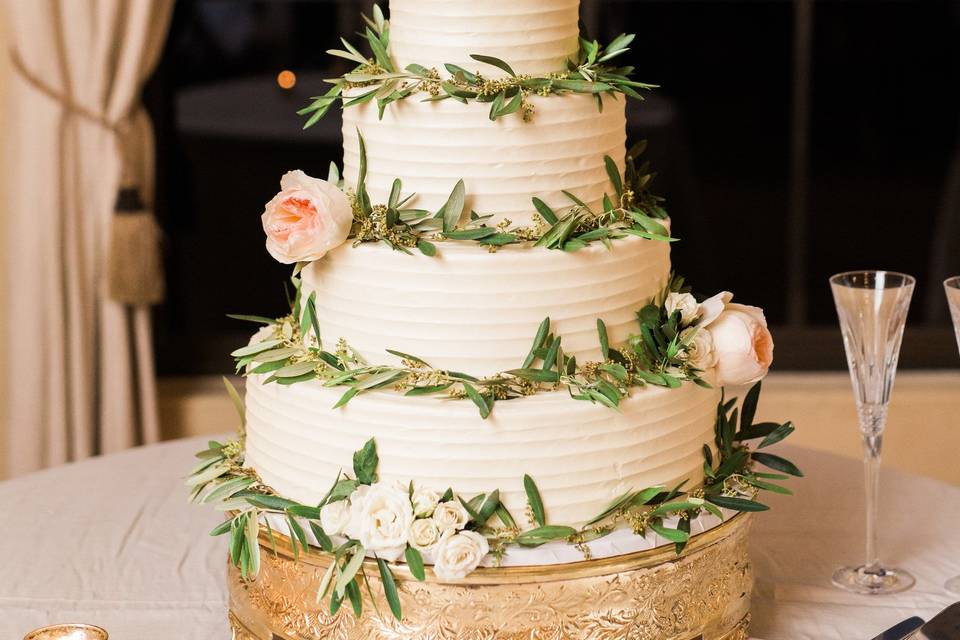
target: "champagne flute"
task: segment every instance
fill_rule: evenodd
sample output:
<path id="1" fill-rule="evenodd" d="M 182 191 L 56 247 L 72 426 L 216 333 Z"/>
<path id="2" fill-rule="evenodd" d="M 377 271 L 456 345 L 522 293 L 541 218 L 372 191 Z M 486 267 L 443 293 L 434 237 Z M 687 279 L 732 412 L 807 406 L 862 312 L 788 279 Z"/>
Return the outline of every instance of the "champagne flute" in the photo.
<path id="1" fill-rule="evenodd" d="M 863 438 L 866 497 L 866 557 L 863 565 L 842 567 L 833 574 L 832 581 L 835 586 L 848 591 L 865 594 L 882 594 L 899 592 L 911 588 L 915 581 L 909 572 L 881 565 L 877 549 L 877 516 L 882 438 L 887 416 L 887 409 L 896 371 L 902 337 L 915 280 L 909 275 L 884 271 L 859 271 L 838 274 L 829 278 L 842 332 L 846 355 L 856 402 L 861 434 Z"/>
<path id="2" fill-rule="evenodd" d="M 944 281 L 944 287 L 959 349 L 960 349 L 960 276 L 954 276 Z M 960 595 L 960 576 L 956 576 L 948 580 L 945 584 L 945 588 L 953 594 Z"/>

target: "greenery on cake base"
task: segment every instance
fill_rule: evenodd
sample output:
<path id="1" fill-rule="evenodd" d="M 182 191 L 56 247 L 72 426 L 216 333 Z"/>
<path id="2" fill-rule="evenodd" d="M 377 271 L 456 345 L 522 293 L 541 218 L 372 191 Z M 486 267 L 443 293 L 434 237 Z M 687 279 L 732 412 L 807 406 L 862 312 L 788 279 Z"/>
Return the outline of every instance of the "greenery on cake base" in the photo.
<path id="1" fill-rule="evenodd" d="M 238 373 L 268 375 L 264 382 L 285 385 L 318 380 L 325 386 L 347 389 L 333 407 L 343 406 L 359 394 L 378 389 L 391 389 L 407 396 L 442 395 L 447 398 L 468 399 L 475 404 L 484 419 L 489 416 L 496 402 L 566 388 L 572 398 L 600 404 L 615 409 L 633 388 L 648 384 L 676 389 L 685 381 L 710 387 L 687 354 L 696 335 L 695 325 L 684 321 L 680 310 L 668 311 L 664 304 L 669 293 L 687 293 L 683 277 L 672 277 L 661 297 L 637 312 L 638 331 L 622 349 L 611 348 L 604 321 L 597 319 L 598 342 L 603 361 L 578 363 L 577 358 L 563 353 L 561 337 L 552 333 L 550 318 L 545 318 L 539 326 L 527 355 L 517 368 L 487 376 L 435 368 L 420 357 L 388 349 L 389 353 L 401 359 L 401 365 L 369 364 L 341 338 L 333 351 L 325 349 L 316 309 L 316 292 L 303 297 L 300 277 L 293 276 L 296 292 L 289 315 L 276 319 L 254 316 L 231 316 L 264 324 L 271 328 L 270 335 L 232 352 Z"/>
<path id="2" fill-rule="evenodd" d="M 531 528 L 523 529 L 501 501 L 499 489 L 467 498 L 449 488 L 441 494 L 429 488 L 378 481 L 379 454 L 372 438 L 353 456 L 353 474 L 340 473 L 318 504 L 305 505 L 278 495 L 245 463 L 243 426 L 239 440 L 225 443 L 213 441 L 196 455 L 201 461 L 187 479 L 191 502 L 210 504 L 229 515 L 210 535 L 230 534 L 230 559 L 246 580 L 257 576 L 260 565 L 259 535 L 264 531 L 276 550 L 276 536 L 266 515 L 283 518 L 295 559 L 302 553 L 316 552 L 308 542 L 308 527 L 322 552 L 334 557 L 317 588 L 317 599 L 329 598 L 330 610 L 334 614 L 347 599 L 358 617 L 363 611 L 363 589 L 370 595 L 370 603 L 377 606 L 362 562 L 370 555 L 375 557 L 385 595 L 393 616 L 402 619 L 400 600 L 387 556 L 396 561 L 402 557 L 415 579 L 425 580 L 425 564 L 421 550 L 435 552 L 434 572 L 441 580 L 463 578 L 489 554 L 497 565 L 508 547 L 534 547 L 560 540 L 576 546 L 590 560 L 590 543 L 625 525 L 642 538 L 651 532 L 672 543 L 679 556 L 690 537 L 690 522 L 706 511 L 723 520 L 721 509 L 750 512 L 767 510 L 767 506 L 756 499 L 761 490 L 789 494 L 790 490 L 771 481 L 803 475 L 795 465 L 779 456 L 759 451 L 787 437 L 794 429 L 791 423 L 754 423 L 761 386 L 757 382 L 738 408 L 735 399 L 720 401 L 717 410 L 714 449 L 704 443 L 704 485 L 684 493 L 685 482 L 672 489 L 659 486 L 624 493 L 581 528 L 548 522 L 546 508 L 533 478 L 525 474 L 523 482 L 527 496 L 526 517 Z M 407 525 L 410 531 L 377 531 L 365 501 L 373 494 L 378 495 L 374 510 L 378 519 L 389 516 Z M 454 561 L 443 554 L 443 545 L 461 545 Z M 244 422 L 244 406 L 228 381 L 227 386 Z M 323 522 L 331 522 L 350 531 L 325 531 Z M 779 473 L 757 471 L 758 464 Z M 759 440 L 754 450 L 747 442 Z"/>
<path id="3" fill-rule="evenodd" d="M 338 101 L 346 108 L 376 101 L 380 118 L 389 104 L 415 96 L 427 95 L 422 101 L 454 100 L 462 103 L 477 102 L 490 104 L 489 118 L 493 120 L 513 114 L 520 114 L 524 121 L 532 120 L 535 108 L 528 98 L 532 95 L 548 96 L 555 95 L 582 94 L 594 96 L 599 111 L 603 109 L 602 96 L 621 94 L 642 100 L 639 90 L 653 89 L 657 86 L 631 80 L 635 67 L 608 64 L 615 58 L 628 51 L 634 34 L 622 34 L 605 46 L 584 36 L 582 23 L 579 50 L 575 58 L 567 61 L 566 69 L 540 76 L 517 74 L 507 62 L 491 56 L 474 54 L 470 57 L 477 62 L 495 67 L 506 73 L 507 77 L 491 78 L 453 64 L 444 64 L 448 77 L 443 77 L 437 69 L 412 63 L 402 70 L 396 68 L 389 54 L 389 23 L 375 4 L 372 19 L 364 15 L 367 26 L 363 35 L 371 52 L 371 56 L 365 56 L 345 39 L 341 38 L 345 50 L 328 50 L 329 54 L 358 64 L 350 73 L 325 81 L 333 85 L 325 95 L 312 97 L 313 103 L 297 112 L 308 117 L 303 128 L 311 127 Z"/>
<path id="4" fill-rule="evenodd" d="M 667 242 L 676 241 L 662 222 L 668 218 L 662 199 L 649 190 L 655 176 L 646 162 L 638 166 L 637 159 L 646 150 L 646 140 L 635 145 L 627 152 L 623 177 L 612 157 L 604 156 L 605 168 L 614 189 L 614 197 L 604 194 L 602 212 L 597 212 L 570 191 L 561 192 L 571 201 L 569 208 L 556 212 L 538 197 L 532 197 L 534 226 L 513 226 L 509 219 L 493 225 L 488 224 L 493 216 L 470 211 L 467 222 L 462 224 L 467 196 L 463 179 L 457 182 L 444 205 L 437 211 L 405 207 L 417 194 L 403 195 L 401 179 L 394 179 L 387 204 L 372 204 L 366 185 L 367 167 L 366 143 L 358 130 L 359 170 L 355 190 L 350 194 L 354 221 L 349 237 L 355 246 L 370 242 L 382 242 L 396 250 L 409 253 L 415 248 L 425 255 L 434 256 L 438 250 L 432 242 L 449 240 L 475 242 L 493 252 L 502 246 L 522 244 L 573 252 L 599 241 L 610 249 L 612 240 L 633 236 Z M 331 163 L 328 181 L 346 189 L 337 166 Z"/>

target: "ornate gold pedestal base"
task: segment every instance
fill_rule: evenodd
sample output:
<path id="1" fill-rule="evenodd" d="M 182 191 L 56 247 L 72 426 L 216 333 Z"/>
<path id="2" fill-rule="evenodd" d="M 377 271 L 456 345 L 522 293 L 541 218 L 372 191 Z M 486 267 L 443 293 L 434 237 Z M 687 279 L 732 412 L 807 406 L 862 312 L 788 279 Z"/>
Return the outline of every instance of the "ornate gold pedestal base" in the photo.
<path id="1" fill-rule="evenodd" d="M 287 540 L 281 541 L 276 557 L 262 539 L 262 563 L 260 575 L 254 581 L 242 581 L 233 566 L 229 569 L 230 620 L 235 640 L 372 640 L 376 639 L 473 640 L 567 639 L 588 640 L 746 640 L 752 573 L 747 553 L 748 515 L 738 515 L 719 527 L 694 537 L 681 557 L 676 556 L 672 545 L 629 555 L 562 565 L 479 569 L 457 584 L 440 584 L 428 569 L 426 582 L 416 582 L 403 567 L 395 571 L 403 612 L 403 621 L 394 620 L 382 592 L 375 563 L 365 569 L 378 604 L 376 610 L 367 599 L 362 615 L 356 618 L 347 603 L 332 617 L 326 602 L 316 604 L 316 590 L 329 560 L 323 554 L 310 554 L 294 563 Z"/>

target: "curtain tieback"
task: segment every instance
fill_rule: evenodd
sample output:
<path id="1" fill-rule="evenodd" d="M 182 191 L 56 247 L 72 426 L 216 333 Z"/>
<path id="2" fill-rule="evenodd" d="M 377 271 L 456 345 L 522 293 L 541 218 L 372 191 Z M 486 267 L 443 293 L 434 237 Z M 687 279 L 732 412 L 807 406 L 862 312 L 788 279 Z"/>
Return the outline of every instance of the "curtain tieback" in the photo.
<path id="1" fill-rule="evenodd" d="M 158 304 L 164 299 L 165 287 L 161 250 L 161 231 L 154 214 L 143 202 L 135 157 L 136 142 L 133 136 L 134 119 L 142 108 L 136 99 L 127 114 L 115 121 L 77 102 L 72 96 L 53 87 L 28 68 L 17 51 L 11 48 L 10 57 L 13 69 L 33 88 L 64 108 L 64 117 L 75 116 L 99 126 L 113 133 L 122 164 L 118 192 L 112 219 L 109 252 L 107 258 L 107 275 L 110 297 L 118 302 L 131 305 Z"/>

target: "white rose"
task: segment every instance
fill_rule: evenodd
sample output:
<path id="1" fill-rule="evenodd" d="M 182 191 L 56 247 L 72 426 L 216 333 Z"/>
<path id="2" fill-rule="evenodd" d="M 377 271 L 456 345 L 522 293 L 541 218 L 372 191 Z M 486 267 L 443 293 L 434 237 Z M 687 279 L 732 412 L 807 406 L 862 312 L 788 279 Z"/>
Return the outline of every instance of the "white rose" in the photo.
<path id="1" fill-rule="evenodd" d="M 720 384 L 739 386 L 753 383 L 765 376 L 772 362 L 774 345 L 762 310 L 756 307 L 737 304 L 727 304 L 725 309 L 710 325 L 709 330 L 713 341 L 716 360 L 716 374 Z"/>
<path id="2" fill-rule="evenodd" d="M 687 343 L 686 359 L 690 365 L 702 371 L 708 370 L 715 366 L 716 362 L 716 356 L 714 350 L 712 335 L 709 331 L 698 326 L 686 329 L 681 335 L 681 339 Z"/>
<path id="3" fill-rule="evenodd" d="M 342 535 L 348 527 L 351 517 L 351 506 L 349 500 L 341 500 L 334 502 L 328 503 L 321 508 L 320 515 L 321 525 L 327 535 Z"/>
<path id="4" fill-rule="evenodd" d="M 353 221 L 352 207 L 346 195 L 332 183 L 311 177 L 297 170 L 286 173 L 281 180 L 281 191 L 266 205 L 262 218 L 262 226 L 267 237 L 266 244 L 267 250 L 276 260 L 287 264 L 304 261 L 314 261 L 324 256 L 327 252 L 343 243 L 349 234 Z"/>
<path id="5" fill-rule="evenodd" d="M 454 499 L 437 505 L 432 517 L 440 531 L 444 533 L 462 529 L 468 522 L 470 517 L 468 512 L 458 500 Z"/>
<path id="6" fill-rule="evenodd" d="M 475 531 L 462 531 L 458 533 L 447 532 L 441 539 L 435 551 L 434 572 L 441 581 L 449 581 L 462 579 L 476 568 L 489 551 L 489 546 L 485 537 Z"/>
<path id="7" fill-rule="evenodd" d="M 371 488 L 369 485 L 360 485 L 350 496 L 348 501 L 350 505 L 350 515 L 348 523 L 343 530 L 343 534 L 351 539 L 359 540 L 361 533 L 361 525 L 364 517 L 362 511 L 364 498 Z"/>
<path id="8" fill-rule="evenodd" d="M 423 519 L 415 519 L 411 525 L 408 536 L 408 541 L 411 546 L 421 551 L 429 551 L 438 543 L 441 537 L 441 533 L 435 522 L 429 518 Z"/>
<path id="9" fill-rule="evenodd" d="M 411 500 L 412 502 L 415 516 L 423 518 L 431 516 L 440 500 L 441 495 L 433 490 L 421 487 L 415 487 Z"/>
<path id="10" fill-rule="evenodd" d="M 403 485 L 383 482 L 372 485 L 358 501 L 358 505 L 352 511 L 352 517 L 359 522 L 358 541 L 368 550 L 373 552 L 379 557 L 389 561 L 398 560 L 403 554 L 406 547 L 409 528 L 414 518 L 407 490 Z"/>
<path id="11" fill-rule="evenodd" d="M 680 311 L 681 317 L 681 325 L 688 325 L 695 321 L 700 315 L 701 311 L 700 307 L 693 295 L 686 293 L 682 293 L 670 292 L 665 300 L 664 305 L 668 315 L 672 315 L 676 311 Z"/>

